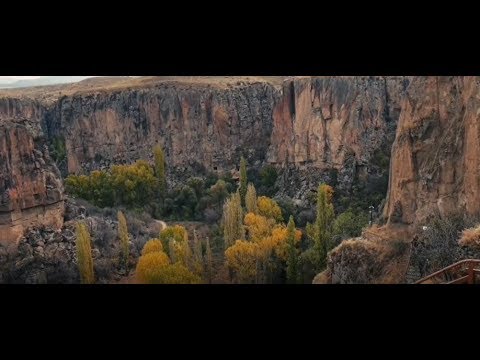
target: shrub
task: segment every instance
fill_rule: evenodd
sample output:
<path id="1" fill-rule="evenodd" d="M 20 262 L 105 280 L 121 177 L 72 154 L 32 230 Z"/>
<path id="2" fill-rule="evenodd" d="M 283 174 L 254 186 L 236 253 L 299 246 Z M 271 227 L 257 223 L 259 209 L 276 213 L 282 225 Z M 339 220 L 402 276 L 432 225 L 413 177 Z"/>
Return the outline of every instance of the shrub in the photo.
<path id="1" fill-rule="evenodd" d="M 410 264 L 421 277 L 428 275 L 443 268 L 463 259 L 471 257 L 478 257 L 480 254 L 474 249 L 467 247 L 462 248 L 459 244 L 458 240 L 464 229 L 471 227 L 476 223 L 473 219 L 465 218 L 460 215 L 454 215 L 444 219 L 437 216 L 432 219 L 425 224 L 426 229 L 419 234 L 418 238 L 414 240 Z M 473 234 L 474 232 L 467 231 L 467 236 Z"/>
<path id="2" fill-rule="evenodd" d="M 459 240 L 459 245 L 462 246 L 466 246 L 475 249 L 480 249 L 480 225 L 476 225 L 478 226 L 474 227 L 463 230 L 461 237 Z"/>

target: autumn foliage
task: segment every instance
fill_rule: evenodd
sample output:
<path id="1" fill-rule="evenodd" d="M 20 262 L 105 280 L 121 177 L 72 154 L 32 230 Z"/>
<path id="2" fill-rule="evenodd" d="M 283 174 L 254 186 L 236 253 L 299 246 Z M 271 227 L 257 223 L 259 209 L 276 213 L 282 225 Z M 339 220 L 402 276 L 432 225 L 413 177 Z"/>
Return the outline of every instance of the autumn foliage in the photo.
<path id="1" fill-rule="evenodd" d="M 84 284 L 93 284 L 95 280 L 94 279 L 94 273 L 92 256 L 91 245 L 91 240 L 89 232 L 85 224 L 83 223 L 76 223 L 76 238 L 77 258 L 77 262 L 79 270 L 81 281 Z"/>
<path id="2" fill-rule="evenodd" d="M 283 220 L 283 218 L 282 214 L 281 209 L 275 200 L 272 199 L 265 196 L 260 196 L 257 201 L 258 210 L 259 214 L 266 217 L 267 218 L 271 218 L 278 222 L 284 221 Z"/>
<path id="3" fill-rule="evenodd" d="M 151 284 L 196 284 L 201 283 L 201 278 L 189 270 L 185 265 L 180 262 L 172 263 L 167 254 L 163 251 L 163 247 L 161 241 L 156 239 L 152 239 L 146 243 L 142 251 L 142 255 L 138 262 L 136 270 L 136 278 L 140 283 Z M 175 240 L 171 239 L 172 243 Z"/>
<path id="4" fill-rule="evenodd" d="M 226 265 L 234 275 L 237 281 L 241 283 L 264 282 L 267 278 L 271 278 L 278 269 L 281 263 L 285 264 L 288 257 L 288 243 L 289 233 L 292 237 L 292 246 L 296 246 L 299 242 L 301 237 L 301 232 L 293 227 L 290 231 L 286 228 L 284 224 L 277 223 L 275 219 L 281 218 L 281 213 L 280 209 L 276 210 L 277 204 L 272 200 L 263 196 L 260 203 L 264 210 L 263 214 L 269 214 L 270 217 L 252 213 L 247 213 L 244 218 L 244 226 L 247 234 L 246 239 L 237 239 L 233 245 L 226 249 L 225 254 Z"/>
<path id="5" fill-rule="evenodd" d="M 149 253 L 156 252 L 164 252 L 162 242 L 158 239 L 150 239 L 150 240 L 146 242 L 142 250 L 142 255 L 145 255 Z"/>
<path id="6" fill-rule="evenodd" d="M 157 283 L 161 280 L 163 268 L 164 268 L 170 264 L 170 260 L 166 254 L 162 251 L 156 251 L 148 253 L 140 257 L 136 269 L 136 276 L 138 281 L 142 283 L 152 284 Z"/>
<path id="7" fill-rule="evenodd" d="M 128 206 L 140 206 L 150 201 L 157 188 L 157 180 L 154 175 L 154 169 L 145 161 L 139 160 L 131 165 L 115 165 L 111 167 L 109 171 L 94 171 L 89 175 L 70 175 L 65 182 L 67 190 L 74 195 L 85 199 L 100 207 L 110 206 L 114 206 L 122 204 Z"/>

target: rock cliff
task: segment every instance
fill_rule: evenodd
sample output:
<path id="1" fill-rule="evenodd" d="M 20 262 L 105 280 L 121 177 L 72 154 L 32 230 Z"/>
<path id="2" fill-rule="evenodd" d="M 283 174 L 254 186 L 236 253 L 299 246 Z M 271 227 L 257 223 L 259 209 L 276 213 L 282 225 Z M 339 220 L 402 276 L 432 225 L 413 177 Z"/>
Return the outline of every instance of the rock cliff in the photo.
<path id="1" fill-rule="evenodd" d="M 388 223 L 399 223 L 416 226 L 436 214 L 444 217 L 456 212 L 474 215 L 480 214 L 480 159 L 478 155 L 480 150 L 480 129 L 479 125 L 480 105 L 480 77 L 415 77 L 412 82 L 402 103 L 402 108 L 395 140 L 392 149 L 392 159 L 388 197 L 383 215 L 388 219 Z"/>
<path id="2" fill-rule="evenodd" d="M 63 224 L 63 187 L 60 174 L 49 154 L 45 139 L 42 133 L 38 119 L 38 106 L 34 103 L 23 103 L 0 99 L 0 246 L 5 246 L 17 243 L 26 228 L 30 226 L 47 225 L 59 227 Z"/>

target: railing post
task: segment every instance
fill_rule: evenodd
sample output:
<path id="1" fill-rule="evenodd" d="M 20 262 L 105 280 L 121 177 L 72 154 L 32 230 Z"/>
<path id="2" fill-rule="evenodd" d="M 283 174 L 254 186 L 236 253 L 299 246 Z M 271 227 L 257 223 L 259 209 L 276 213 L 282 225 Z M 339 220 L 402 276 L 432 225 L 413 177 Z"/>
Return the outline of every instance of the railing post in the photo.
<path id="1" fill-rule="evenodd" d="M 474 264 L 471 262 L 469 262 L 468 273 L 468 284 L 475 284 L 475 279 Z"/>

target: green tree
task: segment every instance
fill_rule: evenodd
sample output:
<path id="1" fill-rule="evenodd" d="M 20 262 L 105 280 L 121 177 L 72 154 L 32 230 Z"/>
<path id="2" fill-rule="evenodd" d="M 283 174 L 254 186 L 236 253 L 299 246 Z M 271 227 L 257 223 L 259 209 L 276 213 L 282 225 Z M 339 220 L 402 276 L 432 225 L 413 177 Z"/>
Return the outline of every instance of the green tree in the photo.
<path id="1" fill-rule="evenodd" d="M 234 194 L 233 194 L 225 201 L 223 209 L 223 219 L 222 219 L 224 235 L 225 249 L 234 244 L 236 240 L 245 239 L 245 233 L 243 225 L 243 213 L 240 196 L 238 191 Z"/>
<path id="2" fill-rule="evenodd" d="M 118 222 L 118 235 L 120 240 L 121 250 L 121 261 L 128 275 L 129 268 L 128 270 L 129 248 L 129 235 L 125 215 L 119 210 L 117 214 Z"/>
<path id="3" fill-rule="evenodd" d="M 239 191 L 241 199 L 241 203 L 243 207 L 245 204 L 245 198 L 247 191 L 247 172 L 246 161 L 244 157 L 242 155 L 240 162 L 240 182 Z"/>
<path id="4" fill-rule="evenodd" d="M 206 277 L 209 284 L 211 284 L 213 275 L 213 261 L 212 250 L 211 250 L 209 238 L 207 236 L 206 243 L 205 262 Z"/>
<path id="5" fill-rule="evenodd" d="M 163 201 L 165 198 L 167 190 L 166 176 L 165 171 L 165 159 L 164 152 L 160 145 L 156 145 L 154 148 L 155 173 L 158 183 L 158 188 L 160 199 Z"/>
<path id="6" fill-rule="evenodd" d="M 326 266 L 327 253 L 332 248 L 332 242 L 334 215 L 334 210 L 332 202 L 333 194 L 333 189 L 328 185 L 322 184 L 318 186 L 317 197 L 317 211 L 316 220 L 314 226 L 314 248 L 318 255 L 318 259 L 317 270 L 319 271 L 323 270 Z"/>
<path id="7" fill-rule="evenodd" d="M 287 272 L 286 270 L 287 276 L 287 282 L 291 284 L 295 284 L 299 279 L 299 270 L 298 255 L 298 251 L 295 245 L 295 239 L 296 231 L 293 216 L 290 216 L 287 228 Z"/>
<path id="8" fill-rule="evenodd" d="M 85 224 L 83 223 L 76 223 L 76 238 L 77 258 L 77 262 L 79 270 L 81 281 L 84 284 L 94 284 L 94 273 L 92 256 L 91 245 L 91 240 L 89 232 Z"/>
<path id="9" fill-rule="evenodd" d="M 257 199 L 256 190 L 253 184 L 249 183 L 247 188 L 247 192 L 245 198 L 245 203 L 248 214 L 249 213 L 259 214 L 258 213 Z"/>
<path id="10" fill-rule="evenodd" d="M 364 213 L 355 214 L 352 210 L 348 210 L 341 214 L 336 218 L 333 226 L 333 230 L 334 234 L 342 240 L 347 238 L 356 237 L 360 236 L 363 228 L 368 224 L 368 214 Z"/>

